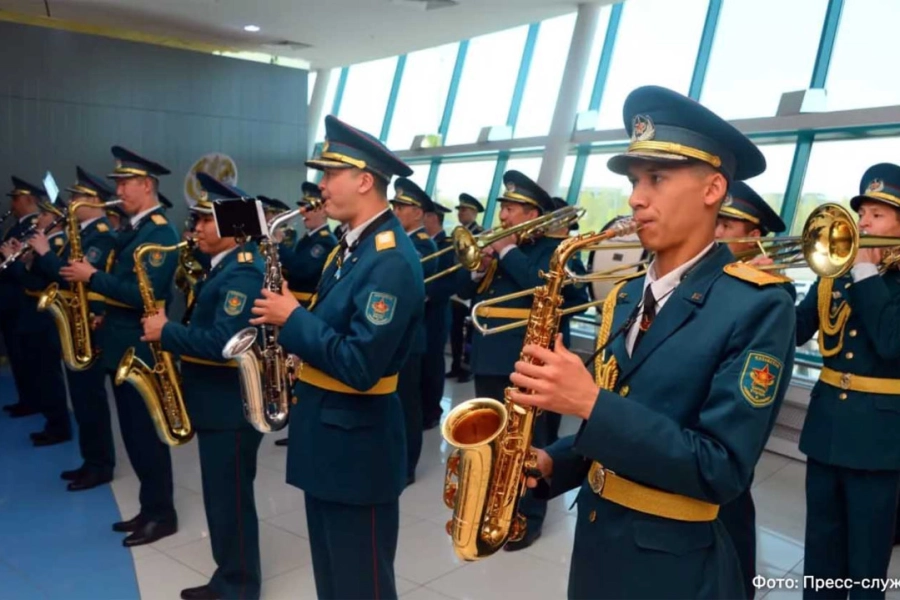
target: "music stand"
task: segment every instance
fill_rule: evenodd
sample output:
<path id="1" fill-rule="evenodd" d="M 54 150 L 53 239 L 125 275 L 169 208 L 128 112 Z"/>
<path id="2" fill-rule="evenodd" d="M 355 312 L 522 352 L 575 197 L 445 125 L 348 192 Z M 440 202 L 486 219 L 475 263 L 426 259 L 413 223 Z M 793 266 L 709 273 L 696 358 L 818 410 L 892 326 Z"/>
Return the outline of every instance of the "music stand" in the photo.
<path id="1" fill-rule="evenodd" d="M 269 233 L 261 201 L 254 199 L 242 198 L 230 200 L 221 200 L 213 202 L 213 213 L 219 237 L 233 237 L 239 240 L 257 239 L 263 237 L 267 237 Z"/>

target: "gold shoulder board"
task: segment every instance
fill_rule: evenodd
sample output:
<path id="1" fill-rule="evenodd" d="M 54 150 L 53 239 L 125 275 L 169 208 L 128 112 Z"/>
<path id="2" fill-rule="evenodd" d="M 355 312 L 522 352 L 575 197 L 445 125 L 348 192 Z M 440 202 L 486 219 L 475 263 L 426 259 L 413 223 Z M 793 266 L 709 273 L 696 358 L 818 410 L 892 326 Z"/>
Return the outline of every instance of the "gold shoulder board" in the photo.
<path id="1" fill-rule="evenodd" d="M 430 237 L 427 233 L 423 232 L 419 232 L 418 235 L 419 239 L 425 240 L 430 239 Z"/>
<path id="2" fill-rule="evenodd" d="M 385 231 L 376 235 L 375 240 L 375 245 L 378 252 L 396 247 L 396 239 L 393 231 Z"/>
<path id="3" fill-rule="evenodd" d="M 97 230 L 100 232 L 104 233 L 109 231 L 109 227 L 104 223 L 98 223 L 97 226 Z"/>
<path id="4" fill-rule="evenodd" d="M 789 278 L 784 276 L 761 270 L 751 265 L 741 262 L 736 262 L 728 264 L 724 268 L 724 273 L 741 280 L 761 287 L 767 285 L 787 283 L 793 281 Z"/>
<path id="5" fill-rule="evenodd" d="M 324 229 L 319 232 L 320 237 L 321 236 L 326 236 L 330 235 L 330 231 Z"/>
<path id="6" fill-rule="evenodd" d="M 163 215 L 159 214 L 154 214 L 151 216 L 151 220 L 157 225 L 163 225 L 167 224 L 167 220 Z"/>
<path id="7" fill-rule="evenodd" d="M 56 246 L 62 246 L 63 244 L 64 243 L 62 238 L 61 237 L 57 237 L 54 242 Z"/>

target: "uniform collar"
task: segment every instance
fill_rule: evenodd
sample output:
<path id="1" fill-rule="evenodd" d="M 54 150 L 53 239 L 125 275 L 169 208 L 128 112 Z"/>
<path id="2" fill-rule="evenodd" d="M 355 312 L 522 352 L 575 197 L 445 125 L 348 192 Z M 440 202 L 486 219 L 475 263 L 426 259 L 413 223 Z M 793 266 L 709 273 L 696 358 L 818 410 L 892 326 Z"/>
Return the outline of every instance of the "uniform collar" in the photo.
<path id="1" fill-rule="evenodd" d="M 137 214 L 131 217 L 130 221 L 133 228 L 137 228 L 139 224 L 145 217 L 158 210 L 162 208 L 162 204 L 156 203 L 152 208 Z"/>
<path id="2" fill-rule="evenodd" d="M 307 231 L 306 235 L 307 237 L 311 237 L 316 234 L 320 231 L 328 228 L 328 226 L 327 222 L 320 226 L 310 231 Z"/>
<path id="3" fill-rule="evenodd" d="M 645 291 L 648 286 L 652 287 L 653 296 L 657 300 L 659 308 L 679 284 L 682 280 L 685 274 L 705 256 L 710 252 L 716 241 L 713 241 L 700 252 L 688 261 L 673 270 L 662 277 L 657 277 L 656 270 L 656 261 L 651 262 L 644 281 L 643 290 Z"/>
<path id="4" fill-rule="evenodd" d="M 238 245 L 234 247 L 219 253 L 211 258 L 210 265 L 210 270 L 214 269 L 218 265 L 231 253 L 238 249 Z"/>
<path id="5" fill-rule="evenodd" d="M 36 211 L 23 216 L 23 217 L 19 218 L 18 223 L 23 224 L 30 219 L 35 216 L 39 215 L 39 211 Z"/>
<path id="6" fill-rule="evenodd" d="M 345 235 L 343 239 L 346 246 L 351 247 L 365 230 L 367 226 L 383 215 L 385 212 L 389 212 L 390 208 L 388 207 L 378 213 L 368 220 L 352 230 L 348 231 Z"/>
<path id="7" fill-rule="evenodd" d="M 97 221 L 98 221 L 103 217 L 95 217 L 80 223 L 80 231 L 85 231 L 89 226 Z"/>
<path id="8" fill-rule="evenodd" d="M 419 227 L 407 233 L 410 238 L 421 232 L 425 232 L 425 230 L 424 226 Z"/>

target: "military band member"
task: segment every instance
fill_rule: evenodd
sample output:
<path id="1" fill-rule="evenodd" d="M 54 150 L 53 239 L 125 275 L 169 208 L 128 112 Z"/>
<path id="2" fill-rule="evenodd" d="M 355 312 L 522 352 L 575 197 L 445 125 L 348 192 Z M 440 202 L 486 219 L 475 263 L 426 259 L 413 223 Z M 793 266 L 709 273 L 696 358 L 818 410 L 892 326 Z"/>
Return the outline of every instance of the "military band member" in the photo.
<path id="1" fill-rule="evenodd" d="M 780 233 L 786 230 L 786 225 L 774 210 L 746 182 L 733 182 L 719 212 L 715 233 L 716 239 L 731 238 L 762 238 L 772 233 Z M 753 478 L 752 473 L 749 485 L 736 499 L 721 506 L 719 513 L 719 518 L 733 540 L 741 565 L 747 598 L 753 598 L 756 589 L 752 582 L 756 572 L 755 506 L 751 494 Z M 758 244 L 751 242 L 730 242 L 728 246 L 734 256 L 740 256 L 758 249 Z"/>
<path id="2" fill-rule="evenodd" d="M 451 303 L 451 322 L 450 337 L 452 362 L 450 371 L 445 374 L 447 378 L 457 378 L 458 383 L 464 383 L 470 381 L 472 377 L 471 371 L 462 365 L 468 362 L 467 346 L 472 346 L 472 327 L 466 328 L 466 320 L 469 316 L 471 308 L 467 302 L 455 296 Z M 485 229 L 477 222 L 478 214 L 484 213 L 484 207 L 477 199 L 466 193 L 461 193 L 458 198 L 457 214 L 459 223 L 475 235 L 481 234 Z"/>
<path id="3" fill-rule="evenodd" d="M 426 302 L 425 315 L 427 343 L 422 365 L 421 391 L 423 411 L 423 430 L 435 428 L 439 423 L 442 412 L 441 403 L 443 397 L 445 381 L 445 347 L 448 339 L 451 316 L 450 309 L 450 299 L 456 291 L 454 278 L 445 276 L 428 283 L 426 287 Z M 451 210 L 436 202 L 432 202 L 433 209 L 425 212 L 424 220 L 426 231 L 432 238 L 439 252 L 452 245 L 452 240 L 446 233 L 443 227 L 444 216 Z M 450 268 L 455 262 L 455 255 L 451 250 L 435 259 L 437 272 Z"/>
<path id="4" fill-rule="evenodd" d="M 292 293 L 302 304 L 307 305 L 313 296 L 327 258 L 338 242 L 327 223 L 328 217 L 323 207 L 315 210 L 310 208 L 310 202 L 320 200 L 321 193 L 316 185 L 305 181 L 301 186 L 304 199 L 298 202 L 306 232 L 293 246 L 283 243 L 279 250 L 279 258 Z"/>
<path id="5" fill-rule="evenodd" d="M 317 594 L 323 598 L 397 598 L 394 571 L 399 516 L 398 499 L 407 479 L 403 408 L 397 394 L 397 376 L 409 353 L 409 341 L 422 322 L 424 307 L 423 272 L 416 249 L 387 204 L 387 188 L 393 175 L 410 176 L 413 171 L 372 136 L 353 128 L 330 115 L 326 117 L 326 141 L 319 156 L 306 162 L 307 166 L 325 171 L 320 185 L 329 218 L 348 224 L 348 231 L 326 266 L 311 309 L 301 308 L 285 287 L 281 295 L 263 291 L 264 299 L 256 301 L 253 324 L 269 323 L 282 326 L 279 341 L 286 351 L 302 358 L 294 394 L 299 400 L 291 410 L 286 481 L 304 491 Z"/>
<path id="6" fill-rule="evenodd" d="M 71 422 L 69 417 L 64 377 L 62 372 L 60 340 L 50 313 L 38 311 L 38 300 L 49 281 L 34 265 L 35 252 L 28 252 L 8 268 L 10 275 L 18 281 L 24 292 L 16 321 L 16 351 L 27 366 L 28 389 L 46 420 L 43 430 L 30 435 L 33 445 L 38 447 L 58 444 L 71 440 Z M 40 211 L 36 220 L 37 232 L 41 232 L 53 225 L 64 213 L 44 195 L 38 205 Z M 65 246 L 65 237 L 58 222 L 48 233 L 51 238 L 49 245 L 54 253 L 61 253 Z M 22 244 L 15 241 L 5 247 L 17 251 Z M 30 244 L 31 235 L 23 242 Z"/>
<path id="7" fill-rule="evenodd" d="M 97 359 L 92 366 L 82 371 L 65 370 L 73 412 L 78 429 L 78 440 L 82 463 L 77 469 L 64 471 L 60 476 L 69 482 L 66 488 L 70 491 L 87 490 L 112 480 L 115 463 L 115 454 L 109 407 L 105 385 L 105 372 Z M 85 260 L 98 269 L 104 269 L 115 244 L 115 236 L 102 207 L 80 206 L 74 216 L 79 222 L 82 249 Z M 68 285 L 60 275 L 61 268 L 68 262 L 71 246 L 68 242 L 61 254 L 51 251 L 53 243 L 37 234 L 32 242 L 36 256 L 34 266 L 41 271 L 49 282 L 58 283 L 63 293 L 68 293 Z M 76 201 L 90 201 L 99 204 L 113 200 L 114 191 L 99 178 L 77 167 L 77 182 L 66 189 L 71 195 L 70 204 Z M 88 302 L 92 322 L 103 313 L 104 303 L 96 300 Z M 92 330 L 92 343 L 97 341 Z"/>
<path id="8" fill-rule="evenodd" d="M 610 332 L 607 356 L 616 360 L 602 389 L 580 359 L 558 340 L 553 351 L 529 344 L 524 353 L 538 364 L 519 361 L 511 380 L 520 390 L 513 393 L 514 402 L 579 417 L 584 421 L 577 435 L 564 438 L 537 455 L 543 480 L 539 491 L 551 496 L 581 486 L 568 592 L 571 598 L 739 598 L 745 593 L 738 559 L 724 526 L 717 520 L 718 508 L 746 490 L 788 385 L 793 362 L 795 318 L 791 295 L 779 284 L 784 279 L 735 262 L 729 249 L 714 242 L 716 219 L 730 182 L 755 176 L 765 170 L 765 159 L 754 144 L 724 120 L 692 100 L 664 88 L 649 86 L 634 90 L 626 100 L 623 117 L 632 142 L 626 152 L 610 159 L 609 169 L 627 176 L 634 187 L 629 201 L 643 246 L 656 254 L 647 275 L 616 286 L 607 299 L 615 304 L 604 312 Z"/>
<path id="9" fill-rule="evenodd" d="M 458 294 L 462 299 L 472 299 L 473 310 L 485 326 L 492 327 L 528 318 L 533 300 L 531 296 L 515 299 L 498 306 L 475 308 L 480 301 L 536 287 L 544 283 L 539 272 L 548 270 L 551 256 L 561 240 L 542 235 L 514 236 L 498 239 L 485 249 L 485 259 L 478 274 L 462 270 L 457 278 Z M 504 391 L 509 385 L 509 376 L 524 346 L 525 328 L 520 328 L 487 336 L 475 331 L 473 335 L 471 364 L 475 379 L 475 393 L 477 397 L 486 397 L 503 401 Z M 512 227 L 553 211 L 553 201 L 548 193 L 525 175 L 515 170 L 504 173 L 505 192 L 499 197 L 501 226 Z M 504 548 L 509 552 L 526 548 L 540 537 L 547 504 L 544 500 L 535 499 L 529 491 L 519 502 L 519 511 L 528 521 L 526 534 L 521 540 L 508 543 Z M 542 415 L 534 428 L 534 446 L 543 447 L 547 442 L 546 415 Z"/>
<path id="10" fill-rule="evenodd" d="M 399 375 L 398 390 L 405 417 L 407 446 L 407 485 L 415 483 L 415 474 L 422 447 L 423 425 L 422 366 L 427 346 L 426 320 L 422 320 L 411 342 L 410 353 Z M 433 200 L 418 185 L 406 178 L 399 178 L 394 182 L 395 196 L 390 201 L 395 216 L 412 241 L 420 260 L 437 251 L 436 244 L 424 228 L 424 212 L 433 210 Z M 421 263 L 424 277 L 429 277 L 437 272 L 437 262 L 433 260 Z M 427 316 L 427 303 L 424 311 Z"/>
<path id="11" fill-rule="evenodd" d="M 180 356 L 184 399 L 198 438 L 204 502 L 213 556 L 217 567 L 208 585 L 182 590 L 181 597 L 186 600 L 205 600 L 260 597 L 261 577 L 258 522 L 253 486 L 257 468 L 257 452 L 263 436 L 246 421 L 242 407 L 241 384 L 235 363 L 223 361 L 222 352 L 227 341 L 248 324 L 253 301 L 259 297 L 264 275 L 263 261 L 253 243 L 240 246 L 234 237 L 218 237 L 212 202 L 244 197 L 246 193 L 200 173 L 197 178 L 208 194 L 190 209 L 198 215 L 197 236 L 198 249 L 211 257 L 211 268 L 207 277 L 198 285 L 197 298 L 189 325 L 170 322 L 162 312 L 143 320 L 144 341 L 161 341 L 163 350 Z"/>
<path id="12" fill-rule="evenodd" d="M 0 328 L 17 391 L 18 402 L 2 407 L 14 418 L 29 416 L 39 412 L 39 399 L 31 392 L 29 370 L 27 362 L 23 360 L 16 335 L 17 321 L 23 300 L 24 289 L 8 270 L 0 275 Z M 23 237 L 26 232 L 33 230 L 39 213 L 38 204 L 39 199 L 46 194 L 44 190 L 17 177 L 11 176 L 13 189 L 6 195 L 11 198 L 11 209 L 14 222 L 2 238 L 4 244 Z"/>
<path id="13" fill-rule="evenodd" d="M 900 274 L 894 267 L 879 275 L 878 266 L 886 254 L 882 248 L 861 248 L 850 273 L 837 279 L 819 278 L 797 308 L 797 345 L 805 344 L 818 330 L 818 343 L 824 366 L 813 390 L 798 448 L 807 455 L 806 492 L 807 504 L 804 575 L 825 578 L 886 578 L 891 557 L 900 475 L 900 443 L 897 436 L 900 419 L 900 340 L 897 328 L 900 297 Z M 860 185 L 860 194 L 851 200 L 851 208 L 859 214 L 859 231 L 874 236 L 900 236 L 900 165 L 881 163 L 866 170 Z M 804 597 L 847 597 L 847 591 L 804 589 Z M 884 597 L 884 593 L 855 588 L 849 591 L 849 597 Z"/>
<path id="14" fill-rule="evenodd" d="M 141 324 L 144 308 L 134 267 L 134 252 L 141 244 L 152 243 L 170 247 L 178 242 L 178 234 L 164 215 L 158 196 L 159 177 L 171 173 L 168 169 L 119 146 L 114 146 L 111 151 L 116 160 L 116 169 L 107 176 L 116 181 L 116 192 L 129 219 L 115 241 L 114 258 L 108 269 L 97 269 L 88 262 L 72 262 L 60 271 L 67 282 L 80 281 L 88 283 L 91 291 L 101 295 L 106 306 L 104 319 L 97 332 L 103 370 L 112 378 L 121 358 L 129 347 L 134 347 L 137 356 L 149 365 L 155 364 L 148 344 L 140 341 L 143 331 Z M 160 440 L 144 401 L 135 387 L 127 382 L 113 387 L 121 433 L 129 459 L 140 482 L 140 512 L 135 517 L 113 524 L 113 531 L 130 533 L 122 542 L 127 547 L 152 543 L 177 531 L 177 518 L 174 506 L 170 448 Z M 178 262 L 178 251 L 150 255 L 145 266 L 157 301 L 166 306 L 171 303 L 173 278 Z"/>

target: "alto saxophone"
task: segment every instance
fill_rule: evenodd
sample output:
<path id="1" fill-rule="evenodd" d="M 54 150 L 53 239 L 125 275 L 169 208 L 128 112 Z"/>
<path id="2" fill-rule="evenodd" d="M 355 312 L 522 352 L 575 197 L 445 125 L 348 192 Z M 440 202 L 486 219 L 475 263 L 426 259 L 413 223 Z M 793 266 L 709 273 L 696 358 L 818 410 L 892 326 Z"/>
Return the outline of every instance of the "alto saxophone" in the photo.
<path id="1" fill-rule="evenodd" d="M 73 371 L 82 371 L 92 367 L 99 353 L 93 348 L 90 321 L 87 284 L 81 282 L 72 282 L 68 291 L 61 291 L 58 284 L 54 282 L 46 287 L 39 298 L 37 307 L 38 311 L 49 311 L 53 319 L 61 341 L 62 357 L 67 367 Z M 68 208 L 66 223 L 67 235 L 70 247 L 70 261 L 80 261 L 84 259 L 80 227 L 76 214 L 78 209 L 84 206 L 95 208 L 103 208 L 119 204 L 122 200 L 100 203 L 89 200 L 80 200 L 72 203 Z"/>
<path id="2" fill-rule="evenodd" d="M 444 489 L 444 502 L 453 512 L 453 518 L 446 524 L 456 555 L 465 561 L 474 561 L 494 554 L 508 542 L 523 539 L 526 528 L 525 518 L 517 512 L 519 501 L 525 490 L 525 471 L 536 468 L 536 457 L 531 447 L 536 409 L 516 404 L 510 400 L 510 392 L 517 388 L 506 388 L 503 403 L 491 398 L 478 398 L 462 403 L 450 412 L 442 426 L 442 435 L 448 443 L 455 447 L 447 462 Z M 535 344 L 548 349 L 554 341 L 561 321 L 562 290 L 566 283 L 566 264 L 575 253 L 598 242 L 632 233 L 638 229 L 634 220 L 624 220 L 602 233 L 589 233 L 566 239 L 554 251 L 548 273 L 542 273 L 545 283 L 535 289 L 524 341 L 524 345 Z M 520 360 L 534 361 L 523 355 Z"/>
<path id="3" fill-rule="evenodd" d="M 129 348 L 120 361 L 115 374 L 115 384 L 120 385 L 127 382 L 135 387 L 143 399 L 161 441 L 171 446 L 181 445 L 191 440 L 194 433 L 183 399 L 179 374 L 171 353 L 162 351 L 160 342 L 149 342 L 154 364 L 152 368 L 136 355 L 134 346 Z M 177 251 L 192 245 L 191 240 L 168 246 L 157 244 L 143 244 L 134 251 L 135 270 L 142 300 L 145 318 L 157 312 L 156 302 L 151 283 L 143 260 L 149 253 Z"/>
<path id="4" fill-rule="evenodd" d="M 257 344 L 258 331 L 256 327 L 247 327 L 235 334 L 226 344 L 223 350 L 223 358 L 236 360 L 238 365 L 245 419 L 259 432 L 266 433 L 282 430 L 288 422 L 291 389 L 293 384 L 293 371 L 295 366 L 293 358 L 287 355 L 277 341 L 280 328 L 273 325 L 261 325 L 262 344 Z M 268 223 L 269 237 L 264 241 L 262 250 L 265 258 L 264 288 L 274 293 L 282 293 L 283 278 L 277 244 L 272 237 L 277 228 L 301 212 L 299 208 L 276 216 Z"/>
<path id="5" fill-rule="evenodd" d="M 195 300 L 195 291 L 196 285 L 204 271 L 203 265 L 194 257 L 192 252 L 193 246 L 186 246 L 180 250 L 179 257 L 179 263 L 175 273 L 174 280 L 175 285 L 181 290 L 185 297 L 186 306 L 191 307 Z M 189 239 L 192 244 L 196 245 L 196 237 L 192 235 Z"/>

